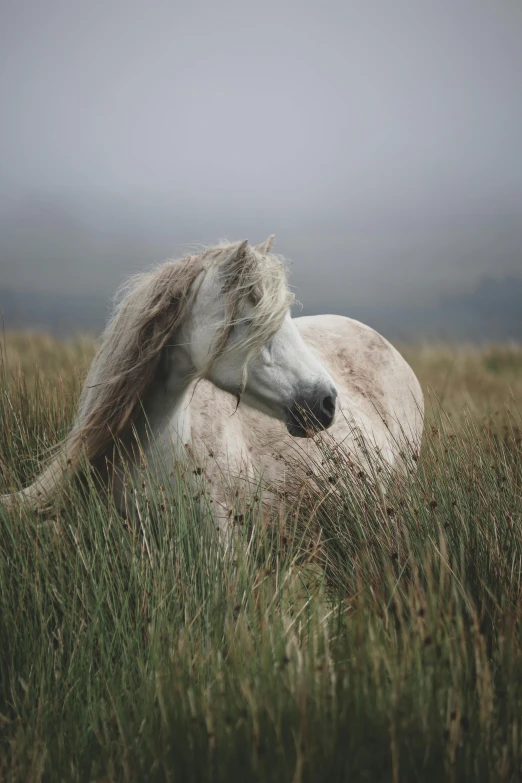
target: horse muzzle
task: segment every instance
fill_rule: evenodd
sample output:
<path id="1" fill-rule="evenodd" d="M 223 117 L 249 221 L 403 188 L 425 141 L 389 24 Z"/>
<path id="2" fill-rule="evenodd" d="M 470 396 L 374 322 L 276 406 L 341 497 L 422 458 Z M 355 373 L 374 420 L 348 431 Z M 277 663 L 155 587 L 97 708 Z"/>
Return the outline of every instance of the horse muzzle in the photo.
<path id="1" fill-rule="evenodd" d="M 325 430 L 331 426 L 335 418 L 337 391 L 332 387 L 325 392 L 296 398 L 288 409 L 287 427 L 290 434 L 295 437 L 311 437 L 319 431 Z"/>

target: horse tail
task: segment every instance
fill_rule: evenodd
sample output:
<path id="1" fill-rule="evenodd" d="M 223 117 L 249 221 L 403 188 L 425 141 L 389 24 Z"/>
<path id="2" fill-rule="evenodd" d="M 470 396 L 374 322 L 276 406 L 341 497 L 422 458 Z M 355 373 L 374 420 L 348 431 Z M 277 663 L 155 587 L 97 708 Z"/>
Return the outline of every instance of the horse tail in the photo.
<path id="1" fill-rule="evenodd" d="M 67 475 L 72 475 L 77 469 L 79 465 L 79 451 L 74 440 L 70 435 L 68 440 L 59 447 L 55 455 L 36 478 L 32 484 L 20 491 L 0 496 L 0 504 L 10 511 L 20 506 L 24 506 L 32 510 L 42 510 L 49 506 L 52 500 L 64 484 L 64 480 Z"/>

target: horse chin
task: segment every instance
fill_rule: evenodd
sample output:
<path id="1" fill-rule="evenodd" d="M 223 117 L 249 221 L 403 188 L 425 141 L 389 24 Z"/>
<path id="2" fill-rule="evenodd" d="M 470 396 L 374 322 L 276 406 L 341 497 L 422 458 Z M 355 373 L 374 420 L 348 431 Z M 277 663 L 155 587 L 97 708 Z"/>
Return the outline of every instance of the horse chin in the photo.
<path id="1" fill-rule="evenodd" d="M 301 438 L 312 438 L 317 432 L 311 428 L 306 428 L 300 424 L 292 423 L 288 423 L 287 427 L 289 434 L 294 437 Z"/>

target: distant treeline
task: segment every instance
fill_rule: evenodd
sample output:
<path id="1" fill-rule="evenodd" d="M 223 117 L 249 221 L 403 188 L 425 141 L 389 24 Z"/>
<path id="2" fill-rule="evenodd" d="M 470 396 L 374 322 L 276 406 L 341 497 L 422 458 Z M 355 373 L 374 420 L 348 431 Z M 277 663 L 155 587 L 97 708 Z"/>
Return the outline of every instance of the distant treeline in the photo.
<path id="1" fill-rule="evenodd" d="M 76 332 L 90 332 L 97 333 L 102 330 L 109 313 L 109 302 L 102 297 L 77 294 L 67 295 L 27 290 L 19 291 L 0 286 L 0 310 L 6 329 L 32 329 L 49 332 L 62 336 Z"/>

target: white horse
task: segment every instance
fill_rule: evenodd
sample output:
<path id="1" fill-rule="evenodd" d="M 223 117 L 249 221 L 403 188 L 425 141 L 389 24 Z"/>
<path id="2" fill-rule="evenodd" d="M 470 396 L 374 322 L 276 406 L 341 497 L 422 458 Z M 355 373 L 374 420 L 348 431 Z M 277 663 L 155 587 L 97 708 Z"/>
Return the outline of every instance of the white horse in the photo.
<path id="1" fill-rule="evenodd" d="M 330 315 L 291 319 L 290 308 L 293 297 L 288 288 L 284 259 L 271 253 L 273 237 L 253 248 L 246 241 L 209 248 L 199 255 L 166 262 L 150 272 L 132 278 L 124 288 L 85 381 L 73 428 L 57 455 L 29 488 L 1 500 L 9 506 L 19 499 L 37 507 L 45 506 L 62 484 L 65 474 L 78 469 L 82 454 L 108 478 L 116 501 L 123 512 L 127 503 L 125 474 L 141 482 L 145 474 L 168 480 L 173 463 L 185 459 L 188 451 L 205 477 L 218 526 L 227 529 L 230 511 L 222 477 L 239 476 L 274 486 L 281 485 L 296 455 L 296 438 L 304 438 L 298 451 L 313 460 L 321 459 L 316 442 L 322 430 L 360 465 L 367 467 L 368 456 L 357 438 L 361 432 L 391 470 L 404 471 L 410 457 L 419 451 L 423 425 L 423 397 L 418 381 L 408 364 L 388 342 L 369 327 L 345 317 Z"/>

